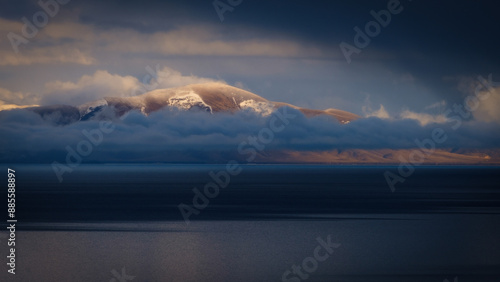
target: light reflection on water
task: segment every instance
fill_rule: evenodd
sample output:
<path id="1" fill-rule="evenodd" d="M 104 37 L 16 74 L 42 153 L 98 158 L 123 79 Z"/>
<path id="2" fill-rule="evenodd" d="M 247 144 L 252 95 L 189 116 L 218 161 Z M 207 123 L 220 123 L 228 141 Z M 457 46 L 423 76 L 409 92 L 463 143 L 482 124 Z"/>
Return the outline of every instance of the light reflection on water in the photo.
<path id="1" fill-rule="evenodd" d="M 249 166 L 197 217 L 188 226 L 183 222 L 176 205 L 181 202 L 190 202 L 192 185 L 202 186 L 207 180 L 208 172 L 221 166 L 125 165 L 83 165 L 61 184 L 56 183 L 49 166 L 18 166 L 18 187 L 17 263 L 15 281 L 109 281 L 113 278 L 112 269 L 120 273 L 124 267 L 127 274 L 135 277 L 133 281 L 281 281 L 282 273 L 311 256 L 318 243 L 315 239 L 329 236 L 341 246 L 311 274 L 307 281 L 442 281 L 446 278 L 451 281 L 458 275 L 460 281 L 500 281 L 500 206 L 498 169 L 422 168 L 394 194 L 387 188 L 380 173 L 385 168 L 365 167 L 291 166 Z M 6 257 L 8 249 L 1 236 L 0 256 Z M 10 278 L 5 270 L 0 275 L 0 281 Z"/>
<path id="2" fill-rule="evenodd" d="M 310 221 L 283 220 L 263 221 L 211 221 L 193 222 L 187 227 L 183 222 L 125 223 L 63 223 L 38 225 L 43 229 L 60 231 L 18 231 L 18 275 L 19 281 L 77 281 L 109 281 L 112 277 L 110 270 L 125 268 L 127 274 L 136 276 L 136 281 L 281 281 L 282 273 L 311 255 L 317 244 L 316 238 L 331 235 L 332 240 L 341 244 L 326 262 L 322 262 L 307 281 L 383 281 L 421 281 L 441 281 L 449 275 L 458 275 L 462 281 L 495 281 L 499 276 L 500 246 L 498 242 L 499 226 L 493 228 L 487 224 L 500 221 L 497 215 L 427 215 L 416 218 L 412 216 L 402 216 L 397 219 L 357 219 Z M 29 230 L 34 230 L 35 225 L 23 225 Z"/>

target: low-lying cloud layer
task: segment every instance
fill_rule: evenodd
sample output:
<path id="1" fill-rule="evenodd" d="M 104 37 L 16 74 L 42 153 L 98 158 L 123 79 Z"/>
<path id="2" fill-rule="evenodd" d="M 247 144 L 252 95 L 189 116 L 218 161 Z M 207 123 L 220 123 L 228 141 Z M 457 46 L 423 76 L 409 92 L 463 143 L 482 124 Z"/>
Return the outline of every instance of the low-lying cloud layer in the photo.
<path id="1" fill-rule="evenodd" d="M 234 114 L 181 111 L 173 109 L 165 109 L 146 116 L 138 112 L 132 112 L 123 119 L 115 119 L 103 128 L 100 121 L 93 120 L 62 126 L 54 126 L 49 120 L 54 117 L 46 116 L 44 120 L 34 112 L 27 110 L 0 111 L 0 135 L 4 137 L 0 142 L 0 162 L 38 162 L 51 163 L 55 161 L 64 162 L 69 147 L 76 151 L 83 141 L 97 143 L 92 145 L 92 153 L 84 158 L 83 162 L 143 161 L 148 162 L 161 162 L 166 155 L 177 154 L 186 156 L 197 154 L 196 159 L 203 158 L 209 163 L 211 152 L 225 152 L 235 155 L 253 146 L 251 140 L 257 140 L 257 146 L 265 148 L 260 152 L 279 150 L 315 151 L 337 149 L 384 149 L 417 148 L 415 140 L 431 139 L 433 129 L 440 128 L 446 133 L 446 141 L 436 145 L 440 148 L 498 148 L 500 141 L 500 133 L 496 124 L 471 121 L 463 121 L 458 128 L 456 123 L 430 124 L 423 126 L 414 120 L 389 120 L 372 117 L 357 120 L 343 126 L 328 117 L 307 118 L 300 112 L 290 108 L 281 108 L 280 111 L 286 113 L 291 117 L 288 124 L 281 123 L 275 114 L 265 118 L 250 111 L 244 111 Z M 284 129 L 269 134 L 270 123 Z M 241 147 L 242 142 L 246 142 L 244 147 Z"/>

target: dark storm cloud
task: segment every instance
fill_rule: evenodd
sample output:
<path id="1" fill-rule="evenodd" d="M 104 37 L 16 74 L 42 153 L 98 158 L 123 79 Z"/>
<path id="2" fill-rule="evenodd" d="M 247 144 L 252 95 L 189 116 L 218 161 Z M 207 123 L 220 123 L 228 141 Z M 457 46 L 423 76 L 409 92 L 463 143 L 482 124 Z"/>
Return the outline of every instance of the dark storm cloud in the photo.
<path id="1" fill-rule="evenodd" d="M 77 11 L 76 15 L 80 21 L 104 27 L 134 27 L 144 32 L 152 32 L 163 29 L 167 26 L 176 26 L 188 24 L 207 23 L 226 25 L 247 26 L 262 30 L 293 35 L 318 42 L 337 45 L 342 41 L 352 40 L 355 25 L 363 28 L 367 22 L 373 20 L 370 10 L 378 11 L 387 8 L 389 0 L 362 0 L 345 2 L 317 0 L 304 2 L 299 0 L 255 1 L 244 1 L 231 12 L 225 12 L 226 21 L 221 23 L 211 1 L 200 0 L 184 1 L 180 0 L 152 1 L 113 0 L 109 1 L 73 1 L 66 4 L 65 9 Z M 393 15 L 390 23 L 373 41 L 372 47 L 390 52 L 403 53 L 407 51 L 419 51 L 423 54 L 448 58 L 463 59 L 493 58 L 498 65 L 498 56 L 493 56 L 498 48 L 500 40 L 496 35 L 497 1 L 417 1 L 401 0 L 400 4 L 405 9 L 399 14 Z M 31 15 L 40 9 L 37 0 L 23 1 L 8 0 L 0 15 L 5 18 L 18 18 Z"/>
<path id="2" fill-rule="evenodd" d="M 40 8 L 35 1 L 27 1 L 7 0 L 3 0 L 2 3 L 2 9 L 0 9 L 0 17 L 9 19 L 18 20 L 23 17 L 31 15 L 40 10 Z"/>
<path id="3" fill-rule="evenodd" d="M 242 82 L 263 95 L 307 107 L 320 108 L 325 100 L 333 96 L 343 109 L 360 114 L 361 104 L 368 91 L 374 102 L 382 104 L 391 112 L 400 111 L 402 107 L 410 107 L 416 112 L 437 101 L 445 100 L 450 104 L 461 101 L 461 93 L 456 88 L 456 82 L 445 78 L 470 77 L 492 73 L 494 77 L 500 77 L 500 56 L 496 56 L 500 45 L 497 29 L 496 1 L 417 1 L 401 0 L 402 12 L 391 17 L 391 21 L 360 54 L 353 54 L 353 64 L 348 65 L 338 45 L 342 42 L 353 44 L 355 26 L 362 29 L 374 18 L 369 12 L 387 9 L 388 0 L 328 1 L 244 1 L 233 10 L 224 14 L 225 21 L 221 23 L 211 0 L 131 1 L 127 0 L 85 1 L 70 0 L 50 22 L 48 29 L 61 30 L 67 22 L 75 22 L 89 29 L 87 34 L 75 30 L 77 37 L 66 35 L 51 41 L 41 33 L 26 46 L 26 54 L 36 56 L 24 63 L 34 65 L 28 69 L 10 68 L 15 80 L 3 79 L 4 88 L 15 89 L 20 87 L 18 81 L 25 81 L 28 75 L 38 80 L 23 91 L 33 92 L 46 82 L 52 80 L 78 79 L 77 74 L 82 75 L 101 69 L 120 74 L 143 76 L 143 66 L 161 62 L 187 73 L 211 77 L 215 74 L 230 83 Z M 222 41 L 228 43 L 241 42 L 248 46 L 253 41 L 280 40 L 302 48 L 295 55 L 287 53 L 286 46 L 273 45 L 267 49 L 284 53 L 283 58 L 274 53 L 264 52 L 234 54 L 223 49 L 218 53 L 210 48 L 210 52 L 182 52 L 162 49 L 163 41 L 154 39 L 152 35 L 171 31 L 192 32 L 188 26 L 201 33 L 191 36 L 207 35 L 207 40 L 201 40 L 200 45 Z M 25 1 L 7 1 L 6 7 L 0 13 L 0 17 L 21 23 L 21 16 L 31 17 L 40 8 L 35 0 Z M 409 74 L 416 79 L 408 85 L 397 87 L 392 85 L 393 77 L 398 74 Z M 290 92 L 301 87 L 310 89 L 316 101 L 302 99 L 300 95 Z M 40 64 L 44 62 L 43 68 L 57 68 L 58 72 L 51 71 L 52 77 L 43 79 Z M 81 50 L 85 56 L 80 60 L 75 59 L 74 49 Z M 274 67 L 278 70 L 271 75 L 259 75 Z M 138 48 L 140 41 L 157 48 Z M 57 65 L 52 62 L 77 63 L 84 65 Z M 12 55 L 11 45 L 6 43 L 7 55 Z M 40 47 L 32 55 L 28 47 Z M 105 41 L 110 37 L 117 47 Z M 20 26 L 12 30 L 20 34 Z M 178 36 L 169 39 L 178 43 Z M 284 60 L 274 63 L 277 56 Z M 86 73 L 82 68 L 93 68 Z M 86 34 L 88 38 L 77 41 Z M 316 60 L 304 62 L 304 58 Z M 17 61 L 17 56 L 8 61 Z M 75 74 L 70 78 L 61 78 Z"/>
<path id="4" fill-rule="evenodd" d="M 308 151 L 344 149 L 416 148 L 415 139 L 421 140 L 432 137 L 432 129 L 441 128 L 447 133 L 448 140 L 439 146 L 446 148 L 496 148 L 500 142 L 500 135 L 493 125 L 479 123 L 464 125 L 456 131 L 446 125 L 436 124 L 423 127 L 411 120 L 389 121 L 375 118 L 361 119 L 343 126 L 326 117 L 307 118 L 298 111 L 286 107 L 286 112 L 295 116 L 283 130 L 274 134 L 271 141 L 262 143 L 261 132 L 268 127 L 274 116 L 262 117 L 249 112 L 243 112 L 236 114 L 213 114 L 164 110 L 154 113 L 147 117 L 134 111 L 123 120 L 116 120 L 99 134 L 94 135 L 102 126 L 99 121 L 78 122 L 67 126 L 55 126 L 52 121 L 54 117 L 48 116 L 44 119 L 29 110 L 0 111 L 0 133 L 3 137 L 1 142 L 0 161 L 5 162 L 44 162 L 63 161 L 68 151 L 67 147 L 77 150 L 82 141 L 95 141 L 102 136 L 102 140 L 92 148 L 92 154 L 85 161 L 111 162 L 116 161 L 162 161 L 166 157 L 177 154 L 186 160 L 192 159 L 211 161 L 211 152 L 225 152 L 230 155 L 237 155 L 239 146 L 244 142 L 250 143 L 249 138 L 255 137 L 266 150 L 291 150 Z"/>
<path id="5" fill-rule="evenodd" d="M 365 24 L 374 19 L 370 14 L 371 10 L 378 11 L 387 8 L 389 0 L 338 2 L 340 1 L 287 1 L 283 0 L 273 1 L 244 1 L 231 12 L 224 13 L 227 20 L 221 24 L 211 1 L 198 0 L 192 1 L 131 1 L 116 0 L 112 1 L 71 1 L 72 7 L 79 10 L 80 20 L 103 26 L 123 27 L 128 24 L 133 25 L 145 32 L 164 28 L 164 24 L 177 25 L 204 23 L 210 23 L 219 25 L 246 26 L 262 30 L 291 35 L 321 43 L 337 45 L 342 41 L 352 41 L 354 34 L 353 27 L 358 26 L 363 29 Z M 393 15 L 390 23 L 373 41 L 372 48 L 407 56 L 412 52 L 415 57 L 406 59 L 419 59 L 417 52 L 421 55 L 436 58 L 476 61 L 480 65 L 494 59 L 490 66 L 498 65 L 499 57 L 495 55 L 500 43 L 496 28 L 497 1 L 416 1 L 400 0 L 401 6 L 405 9 L 399 14 Z"/>
<path id="6" fill-rule="evenodd" d="M 279 34 L 293 36 L 336 47 L 342 41 L 352 41 L 354 34 L 353 27 L 358 26 L 363 29 L 365 24 L 373 19 L 369 11 L 387 9 L 388 0 L 364 1 L 300 1 L 296 0 L 260 1 L 244 1 L 231 12 L 225 12 L 226 21 L 221 23 L 211 1 L 200 0 L 188 1 L 177 0 L 161 1 L 133 1 L 123 0 L 101 1 L 80 1 L 72 0 L 64 8 L 76 12 L 72 15 L 82 22 L 94 24 L 103 28 L 112 27 L 130 27 L 145 32 L 152 32 L 175 26 L 204 23 L 216 24 L 221 27 L 225 25 L 251 27 L 274 35 Z M 395 58 L 408 60 L 408 63 L 418 63 L 421 56 L 433 59 L 442 59 L 450 63 L 466 60 L 482 67 L 481 71 L 485 71 L 485 65 L 494 66 L 499 64 L 499 59 L 496 53 L 500 44 L 495 24 L 497 1 L 415 1 L 401 0 L 401 5 L 405 9 L 399 14 L 393 15 L 390 23 L 373 41 L 370 48 L 394 54 Z M 23 16 L 29 16 L 40 9 L 36 0 L 26 1 L 14 1 L 10 0 L 0 12 L 0 17 L 18 19 Z M 238 33 L 231 36 L 238 37 Z"/>
<path id="7" fill-rule="evenodd" d="M 198 0 L 192 1 L 173 0 L 167 1 L 140 1 L 115 0 L 111 1 L 73 1 L 66 7 L 76 11 L 80 22 L 94 25 L 102 29 L 113 28 L 131 28 L 143 33 L 150 33 L 169 30 L 180 26 L 208 24 L 217 28 L 228 40 L 242 38 L 288 38 L 321 46 L 327 58 L 339 60 L 347 73 L 352 66 L 347 65 L 339 46 L 342 41 L 352 45 L 355 34 L 353 28 L 357 26 L 363 30 L 367 22 L 374 20 L 369 11 L 379 11 L 387 8 L 389 0 L 332 1 L 244 1 L 231 12 L 225 12 L 225 22 L 220 22 L 211 1 Z M 368 62 L 383 65 L 397 73 L 412 73 L 423 86 L 433 90 L 440 99 L 446 99 L 452 102 L 459 98 L 454 84 L 443 82 L 443 77 L 458 76 L 476 76 L 480 74 L 491 73 L 495 76 L 499 76 L 500 57 L 496 55 L 500 46 L 496 22 L 497 14 L 497 1 L 418 1 L 400 0 L 402 12 L 392 16 L 388 26 L 382 28 L 380 34 L 372 39 L 370 45 L 359 54 L 353 55 L 353 60 L 362 64 Z M 19 7 L 27 6 L 32 7 L 35 1 L 29 1 Z"/>

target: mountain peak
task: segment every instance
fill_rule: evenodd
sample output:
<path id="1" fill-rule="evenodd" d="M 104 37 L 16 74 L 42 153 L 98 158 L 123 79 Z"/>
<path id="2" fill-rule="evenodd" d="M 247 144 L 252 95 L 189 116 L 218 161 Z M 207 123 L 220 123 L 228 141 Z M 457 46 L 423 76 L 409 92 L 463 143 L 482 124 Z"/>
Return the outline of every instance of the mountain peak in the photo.
<path id="1" fill-rule="evenodd" d="M 317 110 L 298 107 L 287 103 L 270 101 L 254 93 L 220 82 L 209 82 L 211 83 L 193 84 L 180 87 L 161 89 L 157 89 L 138 96 L 128 97 L 107 97 L 75 107 L 73 111 L 69 111 L 68 106 L 62 107 L 52 106 L 36 107 L 31 109 L 43 116 L 59 111 L 61 115 L 70 112 L 71 116 L 64 119 L 64 125 L 71 121 L 86 120 L 90 119 L 94 117 L 103 118 L 100 114 L 104 109 L 109 108 L 113 110 L 117 116 L 121 116 L 132 110 L 138 110 L 146 115 L 159 110 L 169 107 L 187 111 L 204 111 L 214 114 L 221 112 L 226 112 L 233 113 L 242 110 L 249 110 L 265 116 L 271 114 L 277 109 L 284 106 L 290 107 L 298 110 L 308 117 L 323 115 L 332 116 L 341 123 L 347 123 L 360 117 L 354 114 L 344 111 L 335 109 Z"/>

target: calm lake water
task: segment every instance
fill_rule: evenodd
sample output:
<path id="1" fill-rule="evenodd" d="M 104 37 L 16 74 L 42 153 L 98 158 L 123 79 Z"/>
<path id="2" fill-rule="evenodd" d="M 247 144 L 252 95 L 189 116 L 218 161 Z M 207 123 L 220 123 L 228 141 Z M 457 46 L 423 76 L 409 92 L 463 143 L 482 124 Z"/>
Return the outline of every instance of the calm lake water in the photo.
<path id="1" fill-rule="evenodd" d="M 0 276 L 0 281 L 344 281 L 454 281 L 500 281 L 500 167 L 418 167 L 413 175 L 391 192 L 383 176 L 385 170 L 397 171 L 397 167 L 353 166 L 241 165 L 241 173 L 230 177 L 228 184 L 197 213 L 190 216 L 190 223 L 186 224 L 178 207 L 182 203 L 193 206 L 194 187 L 202 191 L 206 184 L 214 181 L 209 174 L 227 170 L 224 165 L 82 165 L 64 176 L 61 184 L 49 165 L 11 165 L 16 171 L 16 216 L 16 276 L 8 274 L 6 265 Z M 0 255 L 5 259 L 8 254 L 7 232 L 0 233 Z M 319 242 L 337 244 L 328 250 Z M 301 267 L 301 274 L 294 270 L 293 265 Z M 320 250 L 321 261 L 314 256 Z M 2 230 L 7 229 L 4 218 Z"/>

